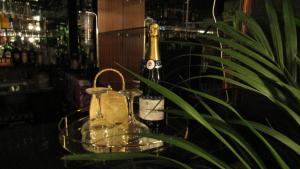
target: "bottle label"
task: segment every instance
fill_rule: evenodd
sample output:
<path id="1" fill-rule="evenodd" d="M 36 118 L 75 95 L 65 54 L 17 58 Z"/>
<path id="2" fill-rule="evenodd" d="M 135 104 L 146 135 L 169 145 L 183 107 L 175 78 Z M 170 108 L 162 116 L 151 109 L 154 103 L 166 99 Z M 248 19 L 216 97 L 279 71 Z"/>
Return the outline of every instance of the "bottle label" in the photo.
<path id="1" fill-rule="evenodd" d="M 164 99 L 148 99 L 140 97 L 139 100 L 139 114 L 140 118 L 144 119 L 145 120 L 149 120 L 154 121 L 163 120 L 164 118 Z"/>
<path id="2" fill-rule="evenodd" d="M 28 64 L 28 57 L 26 52 L 22 52 L 21 55 L 22 63 L 26 64 L 27 62 Z"/>
<path id="3" fill-rule="evenodd" d="M 20 54 L 17 52 L 18 53 L 14 53 L 14 58 L 15 60 L 19 60 L 20 58 Z"/>
<path id="4" fill-rule="evenodd" d="M 162 66 L 161 61 L 160 60 L 154 61 L 156 60 L 148 60 L 146 63 L 146 68 L 150 70 L 151 70 L 155 68 L 161 68 Z"/>
<path id="5" fill-rule="evenodd" d="M 4 55 L 5 55 L 6 58 L 11 58 L 11 52 L 9 51 L 5 51 Z"/>

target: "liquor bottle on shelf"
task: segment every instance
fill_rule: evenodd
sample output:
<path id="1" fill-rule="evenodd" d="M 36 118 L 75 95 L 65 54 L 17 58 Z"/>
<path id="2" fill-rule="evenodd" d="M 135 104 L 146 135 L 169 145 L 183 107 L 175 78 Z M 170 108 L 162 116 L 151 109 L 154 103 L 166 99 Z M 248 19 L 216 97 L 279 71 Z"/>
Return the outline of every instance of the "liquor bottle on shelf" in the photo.
<path id="1" fill-rule="evenodd" d="M 28 63 L 29 58 L 28 57 L 28 51 L 25 44 L 22 45 L 21 56 L 21 60 L 23 65 L 27 65 Z"/>
<path id="2" fill-rule="evenodd" d="M 29 50 L 27 51 L 28 59 L 30 65 L 35 65 L 36 63 L 36 54 L 33 44 L 30 44 Z"/>
<path id="3" fill-rule="evenodd" d="M 1 44 L 0 46 L 0 65 L 3 65 L 5 62 L 5 60 L 3 56 L 4 48 Z"/>
<path id="4" fill-rule="evenodd" d="M 8 40 L 7 42 L 4 46 L 3 54 L 3 58 L 4 58 L 7 65 L 12 65 L 12 50 L 13 48 L 10 42 Z"/>
<path id="5" fill-rule="evenodd" d="M 165 124 L 165 115 L 163 110 L 164 108 L 164 97 L 153 89 L 145 84 L 142 84 L 141 89 L 143 93 L 139 100 L 139 116 L 140 120 L 148 126 L 154 133 L 158 133 L 162 132 Z M 143 75 L 147 79 L 160 84 L 162 72 L 162 66 L 160 58 L 159 49 L 159 24 L 154 23 L 149 26 L 149 37 L 150 45 L 147 54 L 145 58 L 144 66 Z"/>
<path id="6" fill-rule="evenodd" d="M 16 42 L 14 45 L 14 47 L 12 53 L 13 64 L 16 66 L 20 65 L 22 63 L 21 56 L 21 51 L 19 46 Z"/>
<path id="7" fill-rule="evenodd" d="M 1 17 L 1 29 L 11 29 L 11 23 L 9 19 L 9 16 L 5 15 L 7 14 L 2 14 L 0 15 Z"/>

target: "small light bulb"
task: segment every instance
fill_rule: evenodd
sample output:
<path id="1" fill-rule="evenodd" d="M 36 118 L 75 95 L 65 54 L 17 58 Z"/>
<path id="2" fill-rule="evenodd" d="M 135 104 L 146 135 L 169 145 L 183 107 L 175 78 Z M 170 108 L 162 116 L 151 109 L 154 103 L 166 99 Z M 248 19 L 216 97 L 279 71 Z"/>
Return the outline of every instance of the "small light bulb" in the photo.
<path id="1" fill-rule="evenodd" d="M 33 16 L 33 20 L 38 21 L 42 20 L 41 19 L 41 16 L 37 15 L 38 16 Z"/>
<path id="2" fill-rule="evenodd" d="M 31 30 L 34 28 L 32 24 L 33 23 L 29 23 L 28 25 L 28 29 Z"/>
<path id="3" fill-rule="evenodd" d="M 28 38 L 28 41 L 31 43 L 35 42 L 34 41 L 34 39 L 35 38 L 32 37 Z"/>
<path id="4" fill-rule="evenodd" d="M 37 31 L 41 31 L 41 27 L 40 26 L 36 26 L 35 29 Z"/>

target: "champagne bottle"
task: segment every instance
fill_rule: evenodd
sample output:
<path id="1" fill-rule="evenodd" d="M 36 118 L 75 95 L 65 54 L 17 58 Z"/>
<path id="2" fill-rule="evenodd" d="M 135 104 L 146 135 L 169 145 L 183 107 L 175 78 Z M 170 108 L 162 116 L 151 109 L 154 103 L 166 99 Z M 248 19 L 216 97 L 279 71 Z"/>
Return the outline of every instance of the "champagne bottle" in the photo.
<path id="1" fill-rule="evenodd" d="M 143 84 L 141 89 L 143 92 L 142 96 L 139 99 L 139 116 L 142 122 L 146 124 L 153 132 L 158 133 L 162 132 L 165 120 L 164 119 L 164 97 L 159 93 L 145 84 Z M 155 23 L 150 25 L 149 34 L 149 38 L 150 44 L 145 60 L 144 65 L 143 76 L 149 80 L 158 83 L 161 81 L 162 67 L 159 51 L 159 25 Z"/>

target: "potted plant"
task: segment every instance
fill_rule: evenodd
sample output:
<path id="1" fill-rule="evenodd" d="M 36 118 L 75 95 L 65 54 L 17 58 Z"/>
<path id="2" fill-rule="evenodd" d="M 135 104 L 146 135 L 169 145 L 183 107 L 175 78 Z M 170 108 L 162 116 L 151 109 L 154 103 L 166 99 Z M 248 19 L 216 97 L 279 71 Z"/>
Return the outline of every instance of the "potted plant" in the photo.
<path id="1" fill-rule="evenodd" d="M 300 110 L 300 94 L 298 68 L 300 64 L 300 59 L 298 55 L 297 36 L 297 24 L 299 27 L 299 22 L 294 15 L 290 0 L 282 0 L 282 20 L 280 20 L 274 7 L 271 0 L 264 1 L 269 24 L 267 35 L 260 25 L 251 17 L 239 12 L 236 15 L 236 19 L 247 26 L 248 30 L 248 34 L 244 34 L 233 27 L 223 22 L 216 23 L 215 26 L 226 35 L 226 38 L 212 35 L 202 35 L 202 38 L 207 38 L 223 44 L 229 47 L 223 48 L 213 46 L 209 46 L 230 56 L 230 60 L 222 58 L 218 56 L 194 54 L 197 56 L 204 57 L 221 65 L 208 67 L 222 73 L 195 77 L 193 78 L 209 78 L 221 80 L 237 87 L 257 94 L 268 99 L 274 107 L 282 110 L 284 114 L 281 118 L 287 122 L 294 126 L 295 133 L 299 133 L 300 118 L 299 114 Z M 293 154 L 296 160 L 300 158 L 300 153 L 299 136 L 287 135 L 291 133 L 284 133 L 273 127 L 262 123 L 246 119 L 243 113 L 238 111 L 231 105 L 225 101 L 201 91 L 189 88 L 181 87 L 179 88 L 202 98 L 198 100 L 206 109 L 206 113 L 199 112 L 193 106 L 173 92 L 162 86 L 154 83 L 128 70 L 139 79 L 161 93 L 168 99 L 177 105 L 181 110 L 182 115 L 195 121 L 201 126 L 208 130 L 239 162 L 242 168 L 250 169 L 253 168 L 274 168 L 274 162 L 271 166 L 268 160 L 262 157 L 262 152 L 239 131 L 236 126 L 243 126 L 246 131 L 252 134 L 253 140 L 264 145 L 264 150 L 263 155 L 268 154 L 268 158 L 272 158 L 275 162 L 276 168 L 295 168 L 299 161 L 291 161 L 285 156 L 286 152 Z M 206 160 L 215 168 L 233 168 L 232 165 L 214 154 L 209 152 L 198 145 L 183 139 L 161 134 L 160 135 L 146 134 L 144 135 L 162 140 L 167 143 L 171 144 Z M 144 153 L 113 153 L 111 154 L 85 154 L 65 156 L 64 159 L 69 160 L 103 160 L 141 158 L 156 158 L 165 160 L 176 164 L 178 168 L 192 168 L 183 162 L 163 156 Z M 231 114 L 230 119 L 224 117 L 224 114 L 215 110 L 207 104 L 207 100 L 218 104 L 225 108 Z M 222 75 L 224 71 L 232 76 L 229 77 Z"/>

